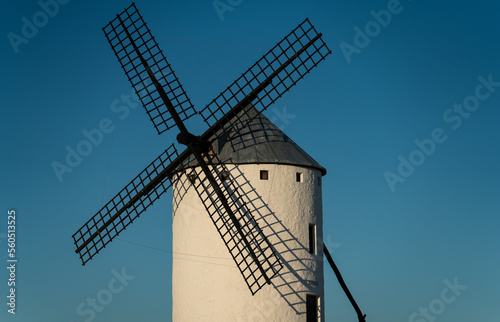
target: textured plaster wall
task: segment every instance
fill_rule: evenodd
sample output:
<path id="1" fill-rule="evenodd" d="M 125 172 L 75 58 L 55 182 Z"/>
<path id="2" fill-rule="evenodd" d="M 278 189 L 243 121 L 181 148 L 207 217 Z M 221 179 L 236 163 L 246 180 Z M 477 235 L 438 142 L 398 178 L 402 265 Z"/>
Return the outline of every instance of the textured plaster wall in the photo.
<path id="1" fill-rule="evenodd" d="M 236 180 L 241 188 L 244 200 L 266 236 L 277 251 L 284 266 L 272 281 L 272 285 L 266 285 L 253 296 L 249 290 L 191 183 L 185 174 L 178 176 L 174 186 L 173 251 L 173 321 L 305 321 L 306 315 L 305 294 L 314 294 L 320 297 L 320 321 L 324 321 L 324 291 L 322 242 L 323 238 L 321 186 L 318 181 L 321 175 L 318 170 L 294 166 L 269 164 L 229 165 L 231 180 Z M 315 224 L 317 228 L 317 237 L 316 254 L 309 254 L 309 224 Z M 260 170 L 269 170 L 269 180 L 260 180 Z M 302 172 L 302 182 L 296 182 L 296 172 Z"/>

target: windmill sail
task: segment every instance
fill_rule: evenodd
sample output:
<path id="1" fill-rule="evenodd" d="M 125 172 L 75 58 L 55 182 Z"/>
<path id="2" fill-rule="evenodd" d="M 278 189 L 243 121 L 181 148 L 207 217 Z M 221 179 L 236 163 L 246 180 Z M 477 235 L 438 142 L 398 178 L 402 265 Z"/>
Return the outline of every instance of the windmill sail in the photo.
<path id="1" fill-rule="evenodd" d="M 143 212 L 151 205 L 165 192 L 171 187 L 171 183 L 166 174 L 165 168 L 177 154 L 177 152 L 173 144 L 159 156 L 137 176 L 72 236 L 83 265 L 90 260 L 103 248 L 116 237 Z"/>
<path id="2" fill-rule="evenodd" d="M 169 99 L 183 121 L 196 114 L 195 109 L 155 39 L 136 7 L 132 4 L 104 27 L 103 30 L 113 50 L 130 82 L 137 94 L 159 134 L 173 127 L 175 123 L 150 77 L 148 73 L 153 73 L 155 77 L 166 93 Z"/>
<path id="3" fill-rule="evenodd" d="M 218 140 L 223 139 L 227 140 L 231 138 L 230 131 L 235 135 L 234 129 L 237 124 L 241 125 L 241 120 L 237 115 L 247 106 L 251 104 L 261 113 L 278 99 L 331 53 L 329 49 L 321 38 L 322 34 L 317 32 L 308 19 L 306 19 L 293 30 L 219 95 L 200 112 L 204 120 L 211 128 L 202 135 L 207 138 L 215 134 Z M 250 123 L 253 119 L 249 119 L 246 124 Z M 245 128 L 245 124 L 239 127 Z"/>

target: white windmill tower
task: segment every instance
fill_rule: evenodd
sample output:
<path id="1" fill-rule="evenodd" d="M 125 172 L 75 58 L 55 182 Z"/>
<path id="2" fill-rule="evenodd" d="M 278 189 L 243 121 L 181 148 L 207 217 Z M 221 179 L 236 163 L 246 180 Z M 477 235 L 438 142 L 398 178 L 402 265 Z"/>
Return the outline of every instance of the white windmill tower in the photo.
<path id="1" fill-rule="evenodd" d="M 229 321 L 248 320 L 281 321 L 325 321 L 322 252 L 329 256 L 322 242 L 322 219 L 321 178 L 327 171 L 260 113 L 265 110 L 331 53 L 321 37 L 307 19 L 291 32 L 202 110 L 200 114 L 209 127 L 202 135 L 196 136 L 187 131 L 183 121 L 197 113 L 139 12 L 133 3 L 103 28 L 108 41 L 159 134 L 173 127 L 179 128 L 178 142 L 187 146 L 186 150 L 178 154 L 173 143 L 73 235 L 76 250 L 84 265 L 98 253 L 174 184 L 173 252 L 173 320 L 178 321 Z"/>
<path id="2" fill-rule="evenodd" d="M 218 157 L 225 165 L 228 175 L 222 171 L 223 182 L 229 187 L 233 185 L 240 187 L 239 201 L 245 204 L 278 256 L 282 266 L 272 280 L 272 287 L 268 286 L 253 295 L 258 285 L 251 285 L 249 292 L 225 244 L 213 228 L 213 223 L 197 193 L 197 182 L 202 171 L 194 165 L 179 174 L 173 184 L 174 206 L 173 231 L 173 249 L 174 253 L 172 277 L 173 289 L 173 321 L 324 321 L 324 289 L 322 251 L 322 228 L 322 207 L 321 178 L 327 171 L 323 168 L 264 116 L 251 108 L 246 116 L 254 119 L 218 152 Z M 254 281 L 253 277 L 248 277 L 249 283 Z"/>

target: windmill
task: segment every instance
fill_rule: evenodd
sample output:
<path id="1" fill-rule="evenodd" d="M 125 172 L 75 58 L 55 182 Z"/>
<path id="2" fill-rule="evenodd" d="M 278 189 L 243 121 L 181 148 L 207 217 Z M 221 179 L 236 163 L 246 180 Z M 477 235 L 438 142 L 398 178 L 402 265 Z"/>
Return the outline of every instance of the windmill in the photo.
<path id="1" fill-rule="evenodd" d="M 177 200 L 176 209 L 185 209 L 186 202 L 181 201 L 188 193 L 195 194 L 200 201 L 212 225 L 219 236 L 218 243 L 222 243 L 231 256 L 251 296 L 255 295 L 288 264 L 253 215 L 259 210 L 245 195 L 253 190 L 242 187 L 245 183 L 245 174 L 236 166 L 225 162 L 226 151 L 244 150 L 250 140 L 256 147 L 265 146 L 255 134 L 266 138 L 269 144 L 269 130 L 276 131 L 261 113 L 278 99 L 331 53 L 319 34 L 307 18 L 204 108 L 199 113 L 209 128 L 198 137 L 187 130 L 183 122 L 197 113 L 134 3 L 105 25 L 103 30 L 121 66 L 160 135 L 175 126 L 179 131 L 177 141 L 187 147 L 180 155 L 173 144 L 163 152 L 73 235 L 76 252 L 84 265 L 125 229 L 174 184 L 174 199 L 182 192 L 181 200 Z M 327 172 L 294 143 L 278 131 L 275 136 L 296 154 L 290 161 L 280 163 L 289 166 L 297 182 L 301 182 L 305 174 L 310 175 L 304 190 L 321 184 L 320 177 Z M 282 277 L 283 284 L 262 292 L 277 292 L 285 299 L 290 311 L 301 319 L 306 307 L 308 320 L 318 318 L 318 309 L 308 310 L 318 304 L 319 297 L 285 291 L 282 287 L 292 288 L 288 277 Z M 321 231 L 322 227 L 308 224 L 309 253 L 320 257 L 322 252 L 317 251 L 316 230 Z M 323 272 L 320 268 L 310 270 L 313 277 L 317 275 L 321 284 Z M 318 281 L 304 279 L 296 274 L 302 284 L 318 285 Z M 260 180 L 267 180 L 270 175 L 268 170 L 260 170 Z M 278 148 L 273 153 L 283 152 L 283 145 L 267 145 L 268 149 Z M 321 212 L 321 201 L 310 218 L 316 218 L 316 212 Z M 301 298 L 301 308 L 292 297 Z M 257 164 L 270 164 L 265 160 L 257 160 Z M 311 203 L 318 204 L 318 199 L 310 198 Z M 279 232 L 275 232 L 273 238 L 280 238 Z M 274 224 L 281 224 L 279 218 Z M 324 313 L 319 317 L 324 321 Z"/>

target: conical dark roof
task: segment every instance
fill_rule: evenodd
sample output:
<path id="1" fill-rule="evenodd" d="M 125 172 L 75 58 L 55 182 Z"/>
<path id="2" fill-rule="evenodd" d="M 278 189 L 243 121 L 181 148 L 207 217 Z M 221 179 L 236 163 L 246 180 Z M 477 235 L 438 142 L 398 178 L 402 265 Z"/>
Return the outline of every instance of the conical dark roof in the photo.
<path id="1" fill-rule="evenodd" d="M 222 163 L 237 164 L 282 164 L 302 166 L 318 169 L 325 175 L 326 170 L 286 135 L 274 124 L 266 117 L 262 114 L 255 116 L 259 113 L 251 106 L 241 118 L 242 123 L 249 118 L 254 118 L 249 125 L 245 127 L 229 141 L 216 143 L 214 145 L 215 151 Z"/>

